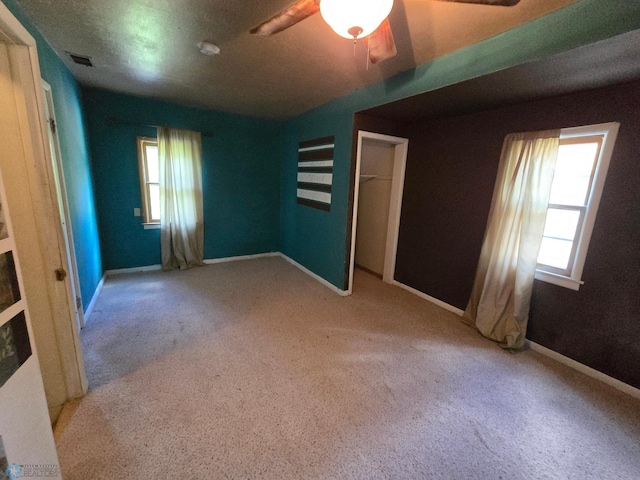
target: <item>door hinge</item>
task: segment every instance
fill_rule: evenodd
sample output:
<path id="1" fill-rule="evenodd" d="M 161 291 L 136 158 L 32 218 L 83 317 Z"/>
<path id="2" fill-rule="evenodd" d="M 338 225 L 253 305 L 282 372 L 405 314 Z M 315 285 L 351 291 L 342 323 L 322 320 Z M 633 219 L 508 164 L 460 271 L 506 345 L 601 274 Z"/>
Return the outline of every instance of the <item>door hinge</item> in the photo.
<path id="1" fill-rule="evenodd" d="M 64 281 L 67 275 L 67 272 L 62 268 L 60 268 L 55 270 L 56 278 L 57 281 Z"/>
<path id="2" fill-rule="evenodd" d="M 56 123 L 54 119 L 52 118 L 50 118 L 49 121 L 51 131 L 54 135 L 56 132 Z"/>
<path id="3" fill-rule="evenodd" d="M 76 299 L 76 307 L 78 310 L 82 308 L 82 302 L 81 297 L 77 296 Z"/>

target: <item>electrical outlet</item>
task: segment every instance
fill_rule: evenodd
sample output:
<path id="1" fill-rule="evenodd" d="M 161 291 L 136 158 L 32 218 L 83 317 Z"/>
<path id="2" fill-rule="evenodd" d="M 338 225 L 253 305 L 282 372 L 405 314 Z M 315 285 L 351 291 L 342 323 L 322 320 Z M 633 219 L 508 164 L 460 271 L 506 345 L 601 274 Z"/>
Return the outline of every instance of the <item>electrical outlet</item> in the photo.
<path id="1" fill-rule="evenodd" d="M 140 217 L 141 215 L 141 209 L 139 208 L 134 208 L 134 217 Z"/>

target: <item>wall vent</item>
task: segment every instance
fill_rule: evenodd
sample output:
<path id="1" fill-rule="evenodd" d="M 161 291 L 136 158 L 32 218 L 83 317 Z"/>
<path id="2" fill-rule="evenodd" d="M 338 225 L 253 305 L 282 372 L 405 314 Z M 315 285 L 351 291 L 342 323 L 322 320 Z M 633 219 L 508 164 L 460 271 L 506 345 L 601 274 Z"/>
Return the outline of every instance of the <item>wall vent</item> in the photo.
<path id="1" fill-rule="evenodd" d="M 93 64 L 90 57 L 82 55 L 70 53 L 71 52 L 66 52 L 74 62 L 74 63 L 88 67 L 93 67 Z"/>

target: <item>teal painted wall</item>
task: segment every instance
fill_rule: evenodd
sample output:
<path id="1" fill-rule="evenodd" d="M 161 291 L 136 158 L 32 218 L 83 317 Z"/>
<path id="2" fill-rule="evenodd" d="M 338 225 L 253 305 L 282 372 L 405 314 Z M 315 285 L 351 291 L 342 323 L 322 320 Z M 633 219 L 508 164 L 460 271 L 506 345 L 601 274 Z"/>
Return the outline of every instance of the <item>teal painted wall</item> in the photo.
<path id="1" fill-rule="evenodd" d="M 83 96 L 90 141 L 100 227 L 103 263 L 106 270 L 160 264 L 160 230 L 143 230 L 141 217 L 134 217 L 133 209 L 141 206 L 141 199 L 136 138 L 140 136 L 156 137 L 156 129 L 142 125 L 169 125 L 173 127 L 213 133 L 213 137 L 202 136 L 205 239 L 204 257 L 210 259 L 278 251 L 280 240 L 280 182 L 282 150 L 282 123 L 258 119 L 92 89 L 84 89 Z M 110 125 L 107 120 L 113 117 L 126 122 L 140 125 Z"/>
<path id="2" fill-rule="evenodd" d="M 351 161 L 351 136 L 353 121 L 353 116 L 349 114 L 329 115 L 312 118 L 306 115 L 288 123 L 286 127 L 281 208 L 282 227 L 281 248 L 282 252 L 333 284 L 342 288 L 344 253 L 344 244 L 346 240 L 347 210 Z M 331 211 L 327 212 L 297 204 L 297 179 L 298 145 L 300 141 L 315 139 L 335 135 L 334 162 Z"/>
<path id="3" fill-rule="evenodd" d="M 335 100 L 291 120 L 285 126 L 285 146 L 282 177 L 281 221 L 282 225 L 281 251 L 341 289 L 346 289 L 344 282 L 346 264 L 345 260 L 348 231 L 347 224 L 349 201 L 350 167 L 352 160 L 352 137 L 353 115 L 358 111 L 422 93 L 611 37 L 640 27 L 640 2 L 624 0 L 581 0 L 567 7 L 519 27 L 397 75 L 385 81 L 360 89 L 349 95 Z M 330 135 L 336 136 L 331 212 L 322 212 L 296 204 L 297 143 L 301 141 Z"/>
<path id="4" fill-rule="evenodd" d="M 86 138 L 80 88 L 74 77 L 37 29 L 29 17 L 25 14 L 14 0 L 1 0 L 36 40 L 42 78 L 52 87 L 54 105 L 58 126 L 58 133 L 70 210 L 70 221 L 72 226 L 83 305 L 87 307 L 102 276 L 102 267 L 91 169 Z"/>
<path id="5" fill-rule="evenodd" d="M 154 129 L 140 127 L 108 126 L 105 120 L 113 115 L 135 123 L 162 124 L 215 132 L 215 137 L 205 140 L 205 258 L 214 258 L 280 250 L 340 288 L 344 288 L 345 257 L 347 240 L 353 118 L 355 112 L 597 41 L 640 27 L 640 3 L 623 0 L 583 0 L 532 22 L 365 88 L 306 113 L 283 124 L 92 90 L 83 91 L 91 145 L 92 167 L 88 161 L 78 85 L 68 71 L 12 0 L 1 0 L 13 10 L 36 37 L 40 45 L 43 76 L 52 84 L 59 118 L 67 184 L 72 205 L 72 219 L 85 303 L 94 291 L 101 272 L 94 202 L 91 192 L 91 168 L 95 178 L 96 205 L 99 212 L 103 263 L 106 269 L 123 268 L 159 263 L 158 230 L 142 230 L 139 218 L 133 217 L 133 208 L 140 205 L 135 136 L 155 134 Z M 329 135 L 336 135 L 333 196 L 331 213 L 296 205 L 297 142 Z"/>

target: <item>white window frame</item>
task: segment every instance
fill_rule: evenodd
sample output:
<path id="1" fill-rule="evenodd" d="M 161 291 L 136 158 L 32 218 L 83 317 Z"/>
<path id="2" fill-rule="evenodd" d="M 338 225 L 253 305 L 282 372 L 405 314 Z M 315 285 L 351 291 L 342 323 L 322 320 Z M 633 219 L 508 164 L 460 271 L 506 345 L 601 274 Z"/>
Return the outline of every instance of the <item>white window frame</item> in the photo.
<path id="1" fill-rule="evenodd" d="M 597 159 L 591 188 L 586 204 L 586 211 L 576 234 L 577 238 L 574 242 L 573 264 L 568 267 L 566 274 L 557 273 L 556 269 L 539 264 L 536 270 L 535 279 L 572 289 L 577 291 L 583 283 L 582 274 L 593 229 L 612 154 L 620 124 L 616 122 L 570 128 L 561 129 L 560 140 L 579 137 L 603 135 L 602 145 Z"/>
<path id="2" fill-rule="evenodd" d="M 143 224 L 145 229 L 152 228 L 158 228 L 160 224 L 160 218 L 154 220 L 151 215 L 151 206 L 149 184 L 152 183 L 148 181 L 148 173 L 146 153 L 146 145 L 158 145 L 157 138 L 149 137 L 137 137 L 139 169 L 142 202 Z"/>

